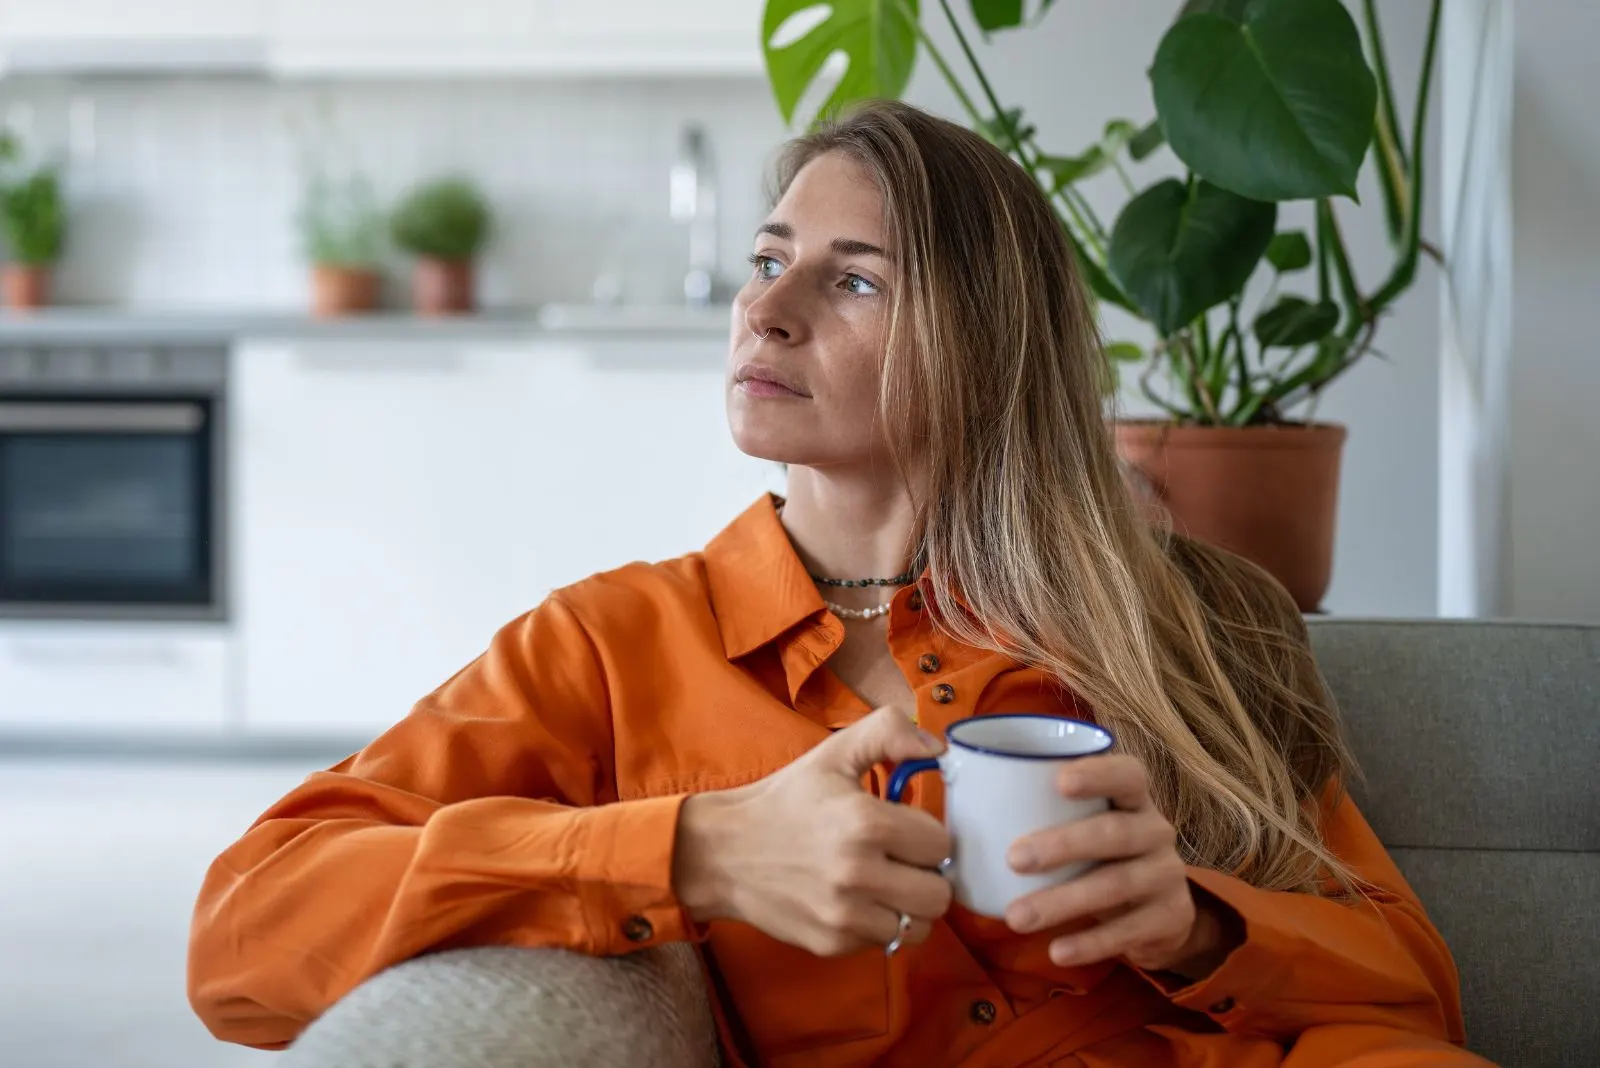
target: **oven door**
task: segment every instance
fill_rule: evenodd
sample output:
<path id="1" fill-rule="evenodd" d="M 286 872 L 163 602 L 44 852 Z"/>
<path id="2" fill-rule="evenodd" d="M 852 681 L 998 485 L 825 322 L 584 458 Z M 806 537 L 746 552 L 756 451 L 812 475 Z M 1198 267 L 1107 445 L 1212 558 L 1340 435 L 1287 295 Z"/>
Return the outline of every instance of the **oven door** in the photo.
<path id="1" fill-rule="evenodd" d="M 224 615 L 220 588 L 217 485 L 219 442 L 214 396 L 56 396 L 0 397 L 0 615 L 57 618 L 216 619 Z"/>

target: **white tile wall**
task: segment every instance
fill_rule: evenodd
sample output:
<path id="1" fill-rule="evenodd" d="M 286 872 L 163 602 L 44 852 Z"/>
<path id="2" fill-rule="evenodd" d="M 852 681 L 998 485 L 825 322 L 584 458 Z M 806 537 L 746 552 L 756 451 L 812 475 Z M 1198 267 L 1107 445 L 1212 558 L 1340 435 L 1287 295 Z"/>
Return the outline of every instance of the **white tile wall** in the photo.
<path id="1" fill-rule="evenodd" d="M 20 129 L 36 152 L 65 158 L 70 212 L 69 252 L 58 273 L 59 300 L 168 308 L 302 307 L 308 286 L 293 217 L 307 156 L 361 166 L 388 204 L 416 179 L 464 171 L 483 184 L 500 222 L 483 264 L 482 293 L 489 306 L 587 299 L 594 276 L 609 255 L 622 262 L 633 299 L 673 299 L 687 257 L 686 232 L 668 216 L 668 174 L 685 121 L 705 123 L 718 157 L 724 270 L 738 278 L 751 231 L 765 210 L 767 165 L 785 133 L 763 80 L 419 83 L 400 81 L 321 84 L 215 80 L 37 80 L 0 85 L 0 118 Z M 405 263 L 397 254 L 390 268 L 390 302 L 404 303 Z"/>

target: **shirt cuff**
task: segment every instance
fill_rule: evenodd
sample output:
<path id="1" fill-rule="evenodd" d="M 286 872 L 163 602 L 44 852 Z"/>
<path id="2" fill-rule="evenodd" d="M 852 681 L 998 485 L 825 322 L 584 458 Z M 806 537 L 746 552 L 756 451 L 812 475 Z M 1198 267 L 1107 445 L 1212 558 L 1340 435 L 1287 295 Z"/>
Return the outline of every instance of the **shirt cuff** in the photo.
<path id="1" fill-rule="evenodd" d="M 675 941 L 703 941 L 706 936 L 705 926 L 694 923 L 676 897 L 671 883 L 679 813 L 687 794 L 601 805 L 586 812 L 587 834 L 579 836 L 581 869 L 577 881 L 590 943 L 598 956 L 620 955 Z"/>
<path id="2" fill-rule="evenodd" d="M 1257 992 L 1277 984 L 1285 964 L 1284 956 L 1270 948 L 1270 937 L 1250 920 L 1249 896 L 1259 891 L 1238 879 L 1209 869 L 1190 867 L 1187 872 L 1191 886 L 1214 900 L 1214 904 L 1229 911 L 1229 919 L 1242 934 L 1242 940 L 1208 976 L 1191 981 L 1170 973 L 1158 973 L 1135 969 L 1179 1007 L 1209 1015 L 1227 1030 L 1237 1030 Z"/>

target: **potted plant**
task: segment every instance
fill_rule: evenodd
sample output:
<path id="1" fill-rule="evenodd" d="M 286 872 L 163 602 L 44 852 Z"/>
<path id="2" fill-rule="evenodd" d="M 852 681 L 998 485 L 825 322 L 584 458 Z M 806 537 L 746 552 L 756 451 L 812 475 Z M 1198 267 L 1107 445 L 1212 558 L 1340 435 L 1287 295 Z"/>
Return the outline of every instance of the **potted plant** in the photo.
<path id="1" fill-rule="evenodd" d="M 396 245 L 417 257 L 413 275 L 413 298 L 417 310 L 424 315 L 437 315 L 468 312 L 475 308 L 474 261 L 489 235 L 490 213 L 484 197 L 470 181 L 460 178 L 446 178 L 425 183 L 412 190 L 396 208 L 390 225 Z"/>
<path id="2" fill-rule="evenodd" d="M 34 309 L 49 303 L 50 269 L 59 258 L 64 243 L 65 221 L 58 168 L 51 164 L 13 174 L 22 153 L 13 135 L 0 133 L 0 166 L 5 172 L 0 178 L 0 226 L 4 231 L 10 256 L 0 276 L 6 306 L 16 309 Z"/>
<path id="3" fill-rule="evenodd" d="M 382 254 L 385 219 L 367 180 L 358 174 L 338 181 L 319 171 L 309 178 L 296 216 L 305 252 L 312 265 L 313 311 L 317 317 L 331 317 L 368 312 L 377 308 L 381 277 L 378 269 Z"/>
<path id="4" fill-rule="evenodd" d="M 1360 29 L 1340 0 L 1188 0 L 1157 44 L 1149 70 L 1156 119 L 1145 124 L 1112 118 L 1099 141 L 1071 155 L 1048 152 L 1020 108 L 1002 105 L 948 0 L 937 0 L 976 88 L 969 88 L 920 26 L 917 6 L 909 0 L 865 0 L 833 6 L 827 18 L 775 46 L 774 35 L 811 0 L 766 0 L 763 29 L 767 73 L 781 113 L 791 123 L 802 95 L 836 49 L 849 55 L 849 70 L 821 107 L 824 113 L 867 96 L 897 97 L 905 90 L 918 49 L 926 50 L 964 108 L 969 122 L 1036 176 L 1050 196 L 1094 295 L 1149 324 L 1152 341 L 1110 343 L 1106 353 L 1115 364 L 1142 365 L 1137 386 L 1165 418 L 1116 424 L 1119 452 L 1153 506 L 1169 512 L 1177 528 L 1255 559 L 1281 580 L 1306 611 L 1319 606 L 1330 576 L 1339 461 L 1345 429 L 1311 417 L 1322 391 L 1370 353 L 1381 316 L 1413 285 L 1421 251 L 1423 150 L 1442 0 L 1432 0 L 1414 115 L 1401 127 L 1374 0 L 1362 0 Z M 1358 282 L 1341 233 L 1338 200 L 1353 199 L 1358 169 L 1372 158 L 1394 259 L 1375 288 Z M 1023 5 L 1015 0 L 968 0 L 973 19 L 985 33 L 1024 26 Z M 1107 226 L 1083 192 L 1090 181 L 1116 181 L 1126 190 L 1125 203 Z M 1138 186 L 1133 173 L 1165 146 L 1177 159 L 1181 173 Z M 1279 203 L 1310 202 L 1311 232 L 1277 229 Z"/>

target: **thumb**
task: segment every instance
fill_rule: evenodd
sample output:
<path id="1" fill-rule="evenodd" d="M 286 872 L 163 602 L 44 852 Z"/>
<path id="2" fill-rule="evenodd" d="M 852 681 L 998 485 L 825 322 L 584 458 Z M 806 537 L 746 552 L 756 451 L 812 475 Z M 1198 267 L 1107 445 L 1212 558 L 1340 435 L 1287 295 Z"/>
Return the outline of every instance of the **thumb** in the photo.
<path id="1" fill-rule="evenodd" d="M 835 734 L 813 750 L 813 759 L 826 769 L 857 779 L 880 762 L 897 762 L 934 756 L 943 751 L 945 745 L 935 736 L 918 728 L 901 707 L 885 706 L 853 725 Z"/>

